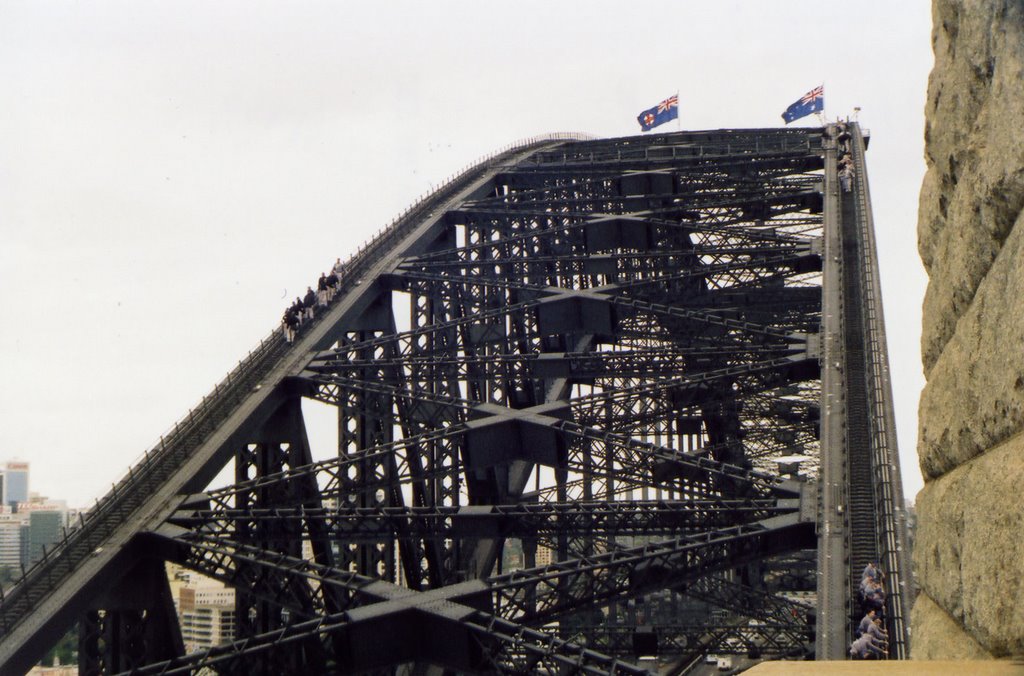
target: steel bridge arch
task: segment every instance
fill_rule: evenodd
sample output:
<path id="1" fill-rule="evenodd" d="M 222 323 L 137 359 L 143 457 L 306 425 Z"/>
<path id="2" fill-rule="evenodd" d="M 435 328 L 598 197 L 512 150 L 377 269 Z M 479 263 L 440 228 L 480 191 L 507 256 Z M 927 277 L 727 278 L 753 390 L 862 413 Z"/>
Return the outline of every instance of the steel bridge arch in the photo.
<path id="1" fill-rule="evenodd" d="M 289 346 L 274 331 L 0 599 L 0 671 L 24 672 L 77 620 L 82 673 L 188 673 L 205 666 L 227 673 L 357 673 L 418 663 L 467 672 L 643 673 L 641 654 L 681 660 L 710 651 L 841 658 L 856 618 L 855 588 L 864 562 L 879 559 L 889 574 L 888 620 L 893 657 L 907 656 L 907 570 L 902 548 L 904 524 L 862 133 L 852 124 L 857 183 L 848 194 L 837 187 L 835 128 L 726 130 L 590 140 L 568 135 L 534 139 L 484 160 L 412 207 L 349 260 L 337 296 Z M 236 590 L 235 642 L 186 655 L 166 583 L 167 560 L 224 582 Z M 338 407 L 338 449 L 314 458 L 299 405 L 305 397 Z M 209 485 L 218 472 L 233 463 L 236 480 L 225 486 Z M 799 600 L 815 594 L 815 610 Z"/>

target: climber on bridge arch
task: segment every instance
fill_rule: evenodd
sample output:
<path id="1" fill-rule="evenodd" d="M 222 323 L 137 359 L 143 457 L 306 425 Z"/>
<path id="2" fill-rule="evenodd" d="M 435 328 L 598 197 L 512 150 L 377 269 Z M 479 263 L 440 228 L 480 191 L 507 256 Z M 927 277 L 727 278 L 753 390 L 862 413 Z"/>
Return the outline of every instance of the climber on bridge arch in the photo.
<path id="1" fill-rule="evenodd" d="M 882 619 L 876 617 L 869 625 L 865 633 L 867 633 L 879 642 L 887 646 L 888 644 L 888 634 L 882 626 Z"/>
<path id="2" fill-rule="evenodd" d="M 850 142 L 852 138 L 849 132 L 847 123 L 841 121 L 837 123 L 838 132 L 837 139 L 838 146 L 840 151 L 846 153 L 850 153 Z"/>
<path id="3" fill-rule="evenodd" d="M 869 561 L 865 567 L 862 576 L 862 580 L 869 579 L 881 583 L 884 578 L 884 574 L 878 567 L 875 561 Z"/>
<path id="4" fill-rule="evenodd" d="M 333 301 L 338 289 L 339 283 L 339 277 L 332 269 L 332 272 L 326 276 L 328 301 Z"/>
<path id="5" fill-rule="evenodd" d="M 868 610 L 868 611 L 862 619 L 856 632 L 858 636 L 868 632 L 869 628 L 873 623 L 876 618 L 876 612 L 873 608 Z"/>
<path id="6" fill-rule="evenodd" d="M 286 309 L 282 319 L 284 334 L 286 343 L 290 344 L 294 342 L 296 334 L 296 330 L 299 324 L 299 317 L 294 305 Z"/>
<path id="7" fill-rule="evenodd" d="M 321 307 L 326 307 L 329 301 L 328 294 L 328 288 L 327 277 L 325 273 L 321 273 L 317 283 L 317 304 Z"/>
<path id="8" fill-rule="evenodd" d="M 302 300 L 304 311 L 303 316 L 305 320 L 313 320 L 317 298 L 316 292 L 314 292 L 311 286 L 309 286 L 305 295 Z"/>
<path id="9" fill-rule="evenodd" d="M 852 167 L 848 164 L 842 166 L 838 173 L 842 191 L 845 193 L 851 192 L 854 173 Z"/>
<path id="10" fill-rule="evenodd" d="M 887 653 L 887 643 L 879 640 L 869 633 L 863 634 L 851 644 L 849 654 L 855 659 L 876 659 Z"/>
<path id="11" fill-rule="evenodd" d="M 883 586 L 879 583 L 869 579 L 865 579 L 862 584 L 861 591 L 864 609 L 873 609 L 880 614 L 884 611 L 886 596 Z"/>

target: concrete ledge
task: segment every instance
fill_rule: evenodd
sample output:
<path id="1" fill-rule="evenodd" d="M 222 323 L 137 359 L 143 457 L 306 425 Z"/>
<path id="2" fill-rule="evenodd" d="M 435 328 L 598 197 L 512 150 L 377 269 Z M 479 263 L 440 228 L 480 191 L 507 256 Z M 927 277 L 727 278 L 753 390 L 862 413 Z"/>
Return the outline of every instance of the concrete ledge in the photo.
<path id="1" fill-rule="evenodd" d="M 752 676 L 786 676 L 794 674 L 837 676 L 849 675 L 854 676 L 880 675 L 885 676 L 1019 676 L 1024 673 L 1024 661 L 990 660 L 956 661 L 938 661 L 910 660 L 908 661 L 808 661 L 800 662 L 788 661 L 766 662 L 759 664 L 744 672 Z"/>

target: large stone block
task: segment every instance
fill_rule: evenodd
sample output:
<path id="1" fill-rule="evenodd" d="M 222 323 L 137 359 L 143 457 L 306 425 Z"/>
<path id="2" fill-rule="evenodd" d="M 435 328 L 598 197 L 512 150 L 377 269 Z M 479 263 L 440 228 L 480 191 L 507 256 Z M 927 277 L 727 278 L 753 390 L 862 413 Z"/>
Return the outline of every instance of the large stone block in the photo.
<path id="1" fill-rule="evenodd" d="M 911 616 L 912 635 L 911 640 L 911 660 L 966 660 L 991 659 L 992 655 L 986 651 L 950 616 L 924 593 L 918 595 Z"/>
<path id="2" fill-rule="evenodd" d="M 962 622 L 963 616 L 962 593 L 963 582 L 961 564 L 964 529 L 962 474 L 944 477 L 927 483 L 916 499 L 917 523 L 913 553 L 914 571 L 917 584 L 953 617 Z"/>
<path id="3" fill-rule="evenodd" d="M 922 356 L 926 372 L 930 371 L 956 328 L 958 318 L 968 310 L 977 287 L 986 274 L 1024 203 L 1024 136 L 1021 132 L 1021 121 L 1024 117 L 1024 90 L 1019 86 L 1024 76 L 1024 5 L 1018 0 L 935 0 L 933 42 L 936 63 L 930 78 L 926 111 L 926 158 L 928 169 L 922 188 L 918 229 L 920 253 L 930 276 L 922 335 Z"/>
<path id="4" fill-rule="evenodd" d="M 960 318 L 956 332 L 932 370 L 921 397 L 919 411 L 919 454 L 922 470 L 926 477 L 937 477 L 1020 431 L 1024 426 L 1024 320 L 1024 233 L 1023 214 L 979 288 L 967 313 Z"/>
<path id="5" fill-rule="evenodd" d="M 928 482 L 917 498 L 918 525 L 914 550 L 915 572 L 923 591 L 970 634 L 988 652 L 997 657 L 1024 653 L 1024 473 L 1024 435 L 1020 435 L 939 478 Z M 914 641 L 918 641 L 922 630 L 914 628 Z"/>

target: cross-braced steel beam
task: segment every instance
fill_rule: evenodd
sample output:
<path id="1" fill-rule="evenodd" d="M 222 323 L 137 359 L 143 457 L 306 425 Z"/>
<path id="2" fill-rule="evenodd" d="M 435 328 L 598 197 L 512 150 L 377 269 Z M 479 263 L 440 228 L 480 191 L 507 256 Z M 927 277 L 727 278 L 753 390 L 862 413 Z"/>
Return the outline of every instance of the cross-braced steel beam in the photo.
<path id="1" fill-rule="evenodd" d="M 99 674 L 129 666 L 136 673 L 192 673 L 203 668 L 234 673 L 359 673 L 415 665 L 483 673 L 644 673 L 635 660 L 651 646 L 665 659 L 708 650 L 801 658 L 814 648 L 815 618 L 791 594 L 807 594 L 817 550 L 864 555 L 842 521 L 822 515 L 849 488 L 834 481 L 848 448 L 880 465 L 890 449 L 846 443 L 835 431 L 866 424 L 835 398 L 856 395 L 840 377 L 859 358 L 852 348 L 837 356 L 837 336 L 878 335 L 871 313 L 850 315 L 871 286 L 836 272 L 861 269 L 842 257 L 872 254 L 857 237 L 865 208 L 839 204 L 834 193 L 834 142 L 828 129 L 763 129 L 680 133 L 610 140 L 545 139 L 508 151 L 468 171 L 404 214 L 347 263 L 336 298 L 287 345 L 276 332 L 167 437 L 0 602 L 0 670 L 24 669 L 64 627 L 85 616 L 83 638 Z M 167 560 L 234 589 L 234 638 L 184 655 L 180 641 L 159 645 L 153 627 L 168 625 L 167 600 L 121 607 L 99 592 L 103 580 L 128 576 L 145 559 L 150 574 Z M 301 401 L 330 405 L 337 410 L 336 448 L 306 434 Z M 899 540 L 890 517 L 878 516 L 878 554 Z M 848 588 L 853 571 L 828 569 L 817 577 L 833 581 L 824 595 Z M 829 630 L 846 634 L 852 600 L 827 618 Z M 101 636 L 131 635 L 130 649 L 114 654 Z M 833 321 L 836 299 L 843 300 L 843 323 Z M 893 514 L 891 490 L 878 514 Z M 884 386 L 871 383 L 870 397 L 884 397 Z M 847 244 L 835 251 L 840 224 Z M 156 618 L 147 630 L 137 618 Z"/>

